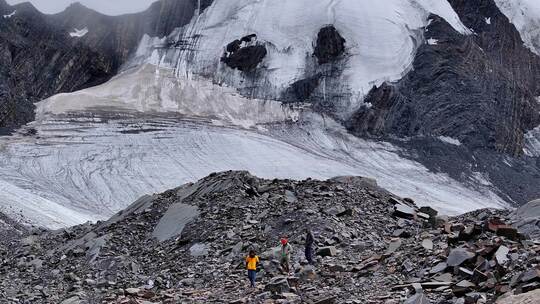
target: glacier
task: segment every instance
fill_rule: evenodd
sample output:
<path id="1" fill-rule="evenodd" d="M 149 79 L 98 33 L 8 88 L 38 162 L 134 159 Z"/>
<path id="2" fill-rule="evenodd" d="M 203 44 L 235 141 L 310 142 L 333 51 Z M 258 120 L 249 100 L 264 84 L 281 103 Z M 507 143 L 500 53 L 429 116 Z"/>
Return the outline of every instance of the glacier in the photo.
<path id="1" fill-rule="evenodd" d="M 196 180 L 216 171 L 233 170 L 246 170 L 264 178 L 323 179 L 344 175 L 357 175 L 376 178 L 380 185 L 399 195 L 413 197 L 422 205 L 430 205 L 450 215 L 485 207 L 507 207 L 506 203 L 493 190 L 489 182 L 480 177 L 472 177 L 469 183 L 461 183 L 445 175 L 431 172 L 419 163 L 403 158 L 399 149 L 387 143 L 364 140 L 349 135 L 340 124 L 327 117 L 304 110 L 291 114 L 288 109 L 262 101 L 248 100 L 238 95 L 226 97 L 203 91 L 227 89 L 209 83 L 200 87 L 200 80 L 196 80 L 196 86 L 187 79 L 183 79 L 188 90 L 199 90 L 185 95 L 179 90 L 177 95 L 157 94 L 156 82 L 146 81 L 147 75 L 164 75 L 161 68 L 146 65 L 134 71 L 127 72 L 101 86 L 72 93 L 54 96 L 38 104 L 37 120 L 22 128 L 14 136 L 0 138 L 0 188 L 0 211 L 13 215 L 20 215 L 30 223 L 55 228 L 107 218 L 144 194 L 159 192 Z M 227 102 L 201 105 L 197 109 L 197 101 L 204 101 L 209 96 Z M 141 104 L 138 93 L 149 97 L 149 104 Z M 168 104 L 168 111 L 159 111 L 156 102 Z M 242 99 L 254 107 L 241 111 Z M 161 90 L 170 89 L 168 81 L 160 81 Z M 120 83 L 123 90 L 108 89 Z M 182 111 L 191 106 L 195 107 L 187 114 Z M 248 124 L 245 117 L 253 119 Z M 208 114 L 211 109 L 215 115 Z"/>
<path id="2" fill-rule="evenodd" d="M 351 102 L 343 114 L 362 104 L 362 97 L 373 84 L 399 79 L 410 67 L 418 44 L 422 41 L 428 14 L 435 13 L 446 19 L 455 29 L 464 34 L 470 33 L 445 0 L 424 0 L 371 2 L 350 0 L 290 1 L 216 0 L 208 9 L 194 17 L 191 23 L 174 31 L 169 37 L 143 37 L 134 57 L 119 74 L 105 84 L 71 93 L 55 95 L 37 104 L 36 121 L 25 126 L 12 136 L 0 137 L 0 211 L 32 224 L 55 228 L 104 219 L 123 209 L 142 195 L 159 192 L 196 180 L 216 171 L 245 170 L 263 178 L 324 179 L 336 176 L 355 175 L 375 178 L 379 185 L 399 195 L 414 198 L 419 205 L 429 205 L 447 214 L 456 214 L 486 207 L 508 207 L 486 176 L 479 173 L 459 182 L 444 174 L 431 172 L 424 166 L 404 156 L 407 152 L 389 143 L 362 139 L 349 135 L 341 124 L 327 115 L 315 113 L 306 105 L 284 105 L 276 99 L 280 91 L 305 73 L 309 64 L 317 31 L 326 24 L 334 24 L 347 40 L 348 57 L 343 80 L 353 92 Z M 264 61 L 263 81 L 257 83 L 264 91 L 262 96 L 246 96 L 240 93 L 243 86 L 254 86 L 241 73 L 223 66 L 220 61 L 224 46 L 231 41 L 252 32 L 268 46 L 269 54 Z M 182 42 L 178 46 L 170 45 L 171 41 Z"/>
<path id="3" fill-rule="evenodd" d="M 255 93 L 260 97 L 268 99 L 278 99 L 285 89 L 294 82 L 304 77 L 313 67 L 313 45 L 319 31 L 324 25 L 333 24 L 346 40 L 347 58 L 339 83 L 345 83 L 351 96 L 347 104 L 341 106 L 338 116 L 345 117 L 362 104 L 362 99 L 372 87 L 386 81 L 397 81 L 410 69 L 417 48 L 423 38 L 423 28 L 428 24 L 427 17 L 431 12 L 444 18 L 458 31 L 464 34 L 470 34 L 470 30 L 464 26 L 448 2 L 444 0 L 416 0 L 412 1 L 392 0 L 385 1 L 329 0 L 264 1 L 242 0 L 215 0 L 213 4 L 184 27 L 175 31 L 168 39 L 178 47 L 166 47 L 166 39 L 145 37 L 137 54 L 151 59 L 152 63 L 175 69 L 177 76 L 192 78 L 199 74 L 212 78 L 214 82 L 252 91 L 253 86 L 264 87 L 264 91 Z M 240 71 L 231 69 L 220 62 L 227 44 L 244 36 L 255 34 L 258 42 L 265 45 L 268 53 L 261 64 L 264 70 L 263 76 L 257 75 L 255 80 L 246 78 Z"/>

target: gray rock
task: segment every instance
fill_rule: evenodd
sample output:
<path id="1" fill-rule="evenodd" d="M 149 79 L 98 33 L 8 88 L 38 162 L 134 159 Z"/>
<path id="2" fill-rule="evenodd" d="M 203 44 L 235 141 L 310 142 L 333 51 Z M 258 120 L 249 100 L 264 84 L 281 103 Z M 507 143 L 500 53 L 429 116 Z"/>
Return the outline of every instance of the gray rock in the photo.
<path id="1" fill-rule="evenodd" d="M 427 239 L 427 238 L 422 241 L 422 245 L 425 249 L 429 250 L 433 250 L 433 241 L 431 239 Z"/>
<path id="2" fill-rule="evenodd" d="M 126 294 L 131 295 L 135 295 L 139 294 L 141 290 L 138 288 L 128 288 L 125 290 Z"/>
<path id="3" fill-rule="evenodd" d="M 421 293 L 417 293 L 410 297 L 406 300 L 405 299 L 404 304 L 427 304 L 431 303 L 427 297 L 422 291 Z"/>
<path id="4" fill-rule="evenodd" d="M 161 241 L 164 241 L 174 237 L 179 236 L 182 232 L 186 224 L 195 218 L 199 213 L 198 208 L 193 206 L 181 203 L 177 203 L 170 207 L 160 220 L 156 226 L 152 234 L 156 238 Z"/>
<path id="5" fill-rule="evenodd" d="M 295 203 L 297 200 L 296 195 L 292 192 L 288 190 L 286 190 L 285 193 L 285 201 L 288 203 Z"/>
<path id="6" fill-rule="evenodd" d="M 208 245 L 207 245 L 203 243 L 197 243 L 193 245 L 192 245 L 189 250 L 190 250 L 190 254 L 195 257 L 199 257 L 208 255 Z"/>
<path id="7" fill-rule="evenodd" d="M 391 242 L 388 246 L 387 250 L 386 250 L 385 254 L 391 254 L 395 252 L 400 246 L 401 248 L 402 243 L 401 239 L 397 239 L 392 241 Z"/>
<path id="8" fill-rule="evenodd" d="M 430 273 L 433 274 L 441 272 L 445 270 L 448 266 L 449 265 L 445 262 L 441 262 L 431 268 Z"/>
<path id="9" fill-rule="evenodd" d="M 447 262 L 448 266 L 452 267 L 461 265 L 464 262 L 475 257 L 475 254 L 471 252 L 464 248 L 456 248 L 451 251 L 447 259 Z"/>
<path id="10" fill-rule="evenodd" d="M 414 217 L 415 213 L 414 209 L 406 205 L 402 204 L 398 204 L 396 205 L 395 206 L 394 215 L 398 217 L 404 218 L 411 219 Z"/>
<path id="11" fill-rule="evenodd" d="M 83 302 L 78 296 L 74 296 L 72 297 L 71 297 L 62 301 L 60 304 L 82 304 Z"/>
<path id="12" fill-rule="evenodd" d="M 273 293 L 282 293 L 290 291 L 290 288 L 287 277 L 276 277 L 266 284 L 265 289 L 267 291 L 269 291 Z"/>

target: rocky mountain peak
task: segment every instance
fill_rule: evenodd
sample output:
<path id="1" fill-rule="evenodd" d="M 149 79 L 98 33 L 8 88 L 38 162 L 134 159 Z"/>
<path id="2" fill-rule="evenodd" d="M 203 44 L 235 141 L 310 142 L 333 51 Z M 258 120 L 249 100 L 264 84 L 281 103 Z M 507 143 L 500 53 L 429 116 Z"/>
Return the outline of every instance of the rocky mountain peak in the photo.
<path id="1" fill-rule="evenodd" d="M 63 11 L 57 14 L 65 17 L 72 16 L 70 17 L 89 15 L 103 15 L 98 12 L 86 6 L 79 2 L 73 2 Z"/>

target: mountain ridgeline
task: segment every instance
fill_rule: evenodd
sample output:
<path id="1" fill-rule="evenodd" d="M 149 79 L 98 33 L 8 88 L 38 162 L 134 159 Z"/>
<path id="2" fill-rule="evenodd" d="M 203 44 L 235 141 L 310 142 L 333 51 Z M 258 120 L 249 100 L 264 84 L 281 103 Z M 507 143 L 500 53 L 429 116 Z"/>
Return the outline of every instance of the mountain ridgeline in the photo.
<path id="1" fill-rule="evenodd" d="M 0 131 L 8 132 L 34 119 L 34 103 L 58 93 L 71 92 L 104 83 L 117 73 L 121 67 L 136 49 L 143 35 L 158 36 L 166 36 L 175 28 L 182 26 L 189 22 L 199 8 L 199 0 L 166 0 L 155 2 L 145 12 L 119 16 L 107 16 L 89 9 L 78 3 L 73 4 L 61 13 L 50 15 L 43 14 L 29 3 L 10 6 L 4 0 L 0 0 Z M 209 5 L 209 1 L 200 1 L 201 10 Z M 77 30 L 88 31 L 83 35 L 75 35 Z"/>

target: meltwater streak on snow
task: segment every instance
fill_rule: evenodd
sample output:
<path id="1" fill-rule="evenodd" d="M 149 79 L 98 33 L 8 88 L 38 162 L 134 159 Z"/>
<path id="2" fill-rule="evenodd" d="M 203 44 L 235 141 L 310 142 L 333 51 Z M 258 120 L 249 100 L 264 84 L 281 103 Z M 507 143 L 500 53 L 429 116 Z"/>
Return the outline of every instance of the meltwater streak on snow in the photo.
<path id="1" fill-rule="evenodd" d="M 520 33 L 522 39 L 527 47 L 536 54 L 540 55 L 540 1 L 536 0 L 494 0 L 503 14 L 507 17 Z"/>
<path id="2" fill-rule="evenodd" d="M 184 28 L 178 31 L 177 41 L 184 41 L 190 47 L 182 50 L 171 48 L 162 59 L 160 63 L 175 68 L 180 76 L 189 76 L 195 74 L 214 75 L 214 80 L 226 83 L 238 88 L 246 85 L 240 72 L 223 67 L 220 60 L 227 44 L 249 34 L 257 34 L 257 40 L 267 46 L 268 54 L 262 63 L 266 68 L 265 90 L 266 96 L 276 97 L 282 90 L 301 77 L 307 68 L 308 62 L 312 62 L 313 46 L 319 30 L 327 24 L 333 24 L 347 41 L 346 45 L 348 54 L 347 65 L 343 75 L 343 83 L 350 85 L 354 99 L 365 94 L 375 84 L 388 80 L 398 80 L 410 68 L 420 36 L 418 30 L 425 26 L 430 12 L 441 16 L 460 32 L 466 34 L 471 33 L 462 23 L 447 1 L 443 0 L 396 0 L 374 1 L 346 0 L 301 0 L 289 1 L 273 0 L 265 1 L 243 0 L 215 0 L 211 6 Z"/>

